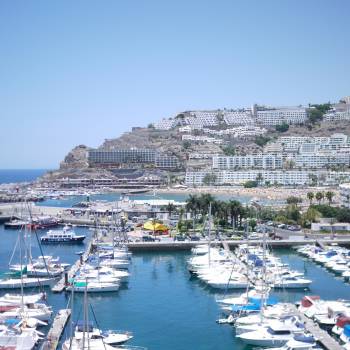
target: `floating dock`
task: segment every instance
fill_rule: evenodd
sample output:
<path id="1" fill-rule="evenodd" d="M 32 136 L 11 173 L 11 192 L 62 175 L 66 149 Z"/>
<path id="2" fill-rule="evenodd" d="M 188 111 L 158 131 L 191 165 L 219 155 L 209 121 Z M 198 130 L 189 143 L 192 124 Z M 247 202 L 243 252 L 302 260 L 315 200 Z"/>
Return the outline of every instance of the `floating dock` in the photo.
<path id="1" fill-rule="evenodd" d="M 149 242 L 134 242 L 126 244 L 131 251 L 154 251 L 189 250 L 194 247 L 200 244 L 206 244 L 210 243 L 206 240 L 199 241 L 171 241 Z M 310 245 L 319 243 L 320 242 L 327 245 L 334 244 L 334 243 L 345 246 L 350 246 L 350 238 L 338 238 L 336 239 L 325 239 L 321 240 L 309 239 L 291 240 L 293 239 L 285 240 L 267 240 L 266 243 L 269 246 L 273 248 L 286 248 L 303 245 L 310 244 Z M 221 245 L 225 242 L 229 248 L 236 247 L 241 244 L 258 245 L 262 245 L 262 240 L 225 240 L 227 241 L 212 240 L 211 243 L 212 246 Z"/>
<path id="2" fill-rule="evenodd" d="M 54 319 L 54 320 L 45 340 L 41 347 L 41 350 L 56 350 L 58 346 L 61 337 L 68 320 L 71 314 L 71 309 L 62 309 L 58 311 L 58 312 Z"/>
<path id="3" fill-rule="evenodd" d="M 313 321 L 312 319 L 308 318 L 295 307 L 296 313 L 300 318 L 304 324 L 307 331 L 312 334 L 316 341 L 318 341 L 325 349 L 330 350 L 344 350 L 344 348 L 329 334 L 324 330 L 320 328 L 318 324 Z"/>
<path id="4" fill-rule="evenodd" d="M 89 256 L 91 252 L 93 245 L 93 239 L 91 239 L 84 253 L 81 257 L 81 258 L 76 261 L 71 267 L 68 272 L 64 273 L 64 274 L 58 282 L 52 287 L 51 291 L 55 293 L 59 293 L 64 291 L 69 280 L 69 279 L 73 278 L 80 267 L 81 265 L 81 261 L 85 262 Z"/>

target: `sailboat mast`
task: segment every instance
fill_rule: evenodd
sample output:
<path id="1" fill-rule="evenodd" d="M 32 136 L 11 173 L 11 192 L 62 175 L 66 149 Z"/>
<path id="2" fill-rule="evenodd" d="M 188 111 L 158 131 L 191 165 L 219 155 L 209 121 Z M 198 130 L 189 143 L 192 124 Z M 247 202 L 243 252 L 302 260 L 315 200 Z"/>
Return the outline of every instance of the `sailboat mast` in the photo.
<path id="1" fill-rule="evenodd" d="M 209 207 L 208 224 L 209 225 L 208 232 L 208 246 L 208 264 L 210 267 L 211 255 L 211 202 L 209 203 Z"/>
<path id="2" fill-rule="evenodd" d="M 22 242 L 21 235 L 19 238 L 20 258 L 20 267 L 21 285 L 21 311 L 23 314 L 24 310 L 24 298 L 23 281 L 23 274 L 22 251 Z M 19 233 L 20 236 L 21 234 L 22 231 L 20 229 Z"/>
<path id="3" fill-rule="evenodd" d="M 71 300 L 71 315 L 70 332 L 70 339 L 69 350 L 71 350 L 73 338 L 74 336 L 74 322 L 73 318 L 74 306 L 74 279 L 72 282 Z"/>

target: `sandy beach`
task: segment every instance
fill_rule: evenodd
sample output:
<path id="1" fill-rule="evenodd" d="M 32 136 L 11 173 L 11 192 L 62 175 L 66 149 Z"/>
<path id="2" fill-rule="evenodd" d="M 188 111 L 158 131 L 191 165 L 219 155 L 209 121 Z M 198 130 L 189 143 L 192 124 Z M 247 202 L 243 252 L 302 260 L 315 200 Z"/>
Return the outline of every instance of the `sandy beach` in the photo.
<path id="1" fill-rule="evenodd" d="M 189 188 L 177 189 L 179 188 L 164 188 L 155 190 L 158 193 L 191 194 L 209 193 L 213 195 L 221 195 L 244 196 L 260 199 L 280 200 L 284 200 L 290 196 L 294 196 L 302 198 L 303 200 L 307 200 L 307 192 L 313 192 L 315 193 L 319 191 L 323 192 L 330 191 L 334 192 L 335 196 L 334 201 L 336 201 L 338 197 L 338 188 L 322 187 L 292 188 L 280 187 L 271 187 L 265 188 L 261 187 L 257 188 L 246 188 L 236 186 L 238 187 L 211 187 Z"/>

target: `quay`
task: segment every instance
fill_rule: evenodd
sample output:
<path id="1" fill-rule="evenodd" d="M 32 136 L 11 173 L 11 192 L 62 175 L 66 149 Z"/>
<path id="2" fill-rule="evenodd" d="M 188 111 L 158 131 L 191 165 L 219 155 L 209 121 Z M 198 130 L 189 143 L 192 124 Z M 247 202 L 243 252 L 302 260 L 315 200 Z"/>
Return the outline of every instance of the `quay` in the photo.
<path id="1" fill-rule="evenodd" d="M 93 248 L 93 239 L 91 239 L 84 253 L 71 267 L 68 272 L 65 272 L 64 274 L 58 282 L 52 287 L 51 291 L 55 293 L 58 293 L 63 292 L 66 288 L 68 281 L 72 278 L 73 278 L 83 262 L 85 262 L 88 258 Z"/>
<path id="2" fill-rule="evenodd" d="M 61 337 L 68 320 L 71 314 L 71 309 L 62 309 L 58 311 L 58 312 L 47 335 L 47 339 L 44 342 L 41 347 L 41 350 L 56 350 L 58 346 Z"/>
<path id="3" fill-rule="evenodd" d="M 164 251 L 189 250 L 199 244 L 207 244 L 209 243 L 206 239 L 201 241 L 171 241 L 149 242 L 131 242 L 127 244 L 128 248 L 132 251 Z M 336 244 L 344 246 L 350 246 L 350 238 L 338 238 L 336 239 L 328 239 L 318 240 L 314 239 L 292 240 L 293 239 L 285 240 L 267 240 L 266 243 L 269 246 L 275 248 L 289 248 L 295 246 L 309 244 L 316 244 L 320 242 L 324 245 Z M 216 240 L 211 242 L 212 246 L 224 244 L 231 248 L 236 247 L 242 244 L 256 245 L 260 245 L 263 243 L 262 240 L 228 240 L 222 241 Z"/>
<path id="4" fill-rule="evenodd" d="M 325 349 L 330 350 L 344 350 L 344 348 L 329 334 L 324 330 L 320 328 L 318 324 L 313 321 L 312 319 L 308 318 L 294 306 L 295 312 L 297 316 L 301 319 L 304 325 L 306 330 L 314 337 L 316 341 L 320 343 Z"/>

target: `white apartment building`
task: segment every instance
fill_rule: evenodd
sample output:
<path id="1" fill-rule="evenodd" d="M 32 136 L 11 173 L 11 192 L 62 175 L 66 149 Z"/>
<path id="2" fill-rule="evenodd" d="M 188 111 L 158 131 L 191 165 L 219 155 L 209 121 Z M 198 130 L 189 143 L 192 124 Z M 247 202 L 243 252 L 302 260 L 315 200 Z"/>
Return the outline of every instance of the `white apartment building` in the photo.
<path id="1" fill-rule="evenodd" d="M 163 119 L 159 121 L 154 124 L 155 129 L 162 130 L 169 130 L 173 128 L 177 125 L 178 125 L 178 121 L 175 119 L 167 118 L 163 118 Z"/>
<path id="2" fill-rule="evenodd" d="M 327 113 L 323 116 L 323 120 L 327 122 L 338 121 L 346 120 L 350 120 L 350 112 L 349 110 L 347 111 L 331 111 Z"/>
<path id="3" fill-rule="evenodd" d="M 193 111 L 195 112 L 190 112 L 190 116 L 186 117 L 185 118 L 185 123 L 189 125 L 198 125 L 203 127 L 208 126 L 217 126 L 219 123 L 217 116 L 218 112 L 216 111 Z"/>
<path id="4" fill-rule="evenodd" d="M 339 189 L 341 205 L 347 208 L 350 208 L 350 183 L 339 184 Z"/>
<path id="5" fill-rule="evenodd" d="M 294 170 L 286 171 L 278 170 L 274 171 L 262 170 L 237 171 L 227 170 L 221 171 L 186 171 L 185 182 L 187 186 L 202 186 L 204 177 L 208 174 L 212 174 L 216 175 L 216 185 L 241 185 L 248 181 L 256 181 L 261 176 L 263 183 L 275 184 L 288 186 L 289 185 L 297 185 L 301 186 L 311 184 L 313 176 L 316 176 L 320 184 L 329 185 L 333 185 L 342 182 L 350 181 L 350 172 L 313 171 L 300 171 Z"/>
<path id="6" fill-rule="evenodd" d="M 235 125 L 239 126 L 240 125 L 253 125 L 255 124 L 255 120 L 252 116 L 251 112 L 246 112 L 233 111 L 229 112 L 224 112 L 223 117 L 224 122 L 228 125 Z"/>
<path id="7" fill-rule="evenodd" d="M 267 130 L 263 128 L 255 126 L 239 126 L 241 127 L 237 127 L 221 130 L 216 130 L 205 128 L 203 128 L 203 132 L 206 133 L 213 135 L 223 136 L 227 135 L 231 135 L 235 138 L 239 138 L 253 136 L 263 135 Z"/>
<path id="8" fill-rule="evenodd" d="M 348 166 L 350 165 L 350 153 L 326 152 L 319 152 L 317 153 L 313 153 L 307 154 L 307 153 L 295 155 L 293 159 L 296 167 L 305 168 L 326 168 L 332 166 L 337 166 L 341 165 Z"/>
<path id="9" fill-rule="evenodd" d="M 258 155 L 236 156 L 217 156 L 213 157 L 212 162 L 212 168 L 221 170 L 226 169 L 275 169 L 282 168 L 283 164 L 283 159 L 282 155 L 262 154 L 256 154 Z"/>
<path id="10" fill-rule="evenodd" d="M 182 141 L 186 141 L 184 140 L 195 142 L 213 143 L 216 144 L 222 144 L 223 142 L 222 140 L 211 137 L 205 136 L 184 135 L 183 135 L 182 136 Z"/>
<path id="11" fill-rule="evenodd" d="M 275 109 L 260 111 L 256 111 L 256 123 L 268 126 L 273 126 L 278 125 L 283 123 L 292 124 L 301 124 L 307 121 L 307 112 L 305 108 L 283 108 L 279 109 Z"/>

